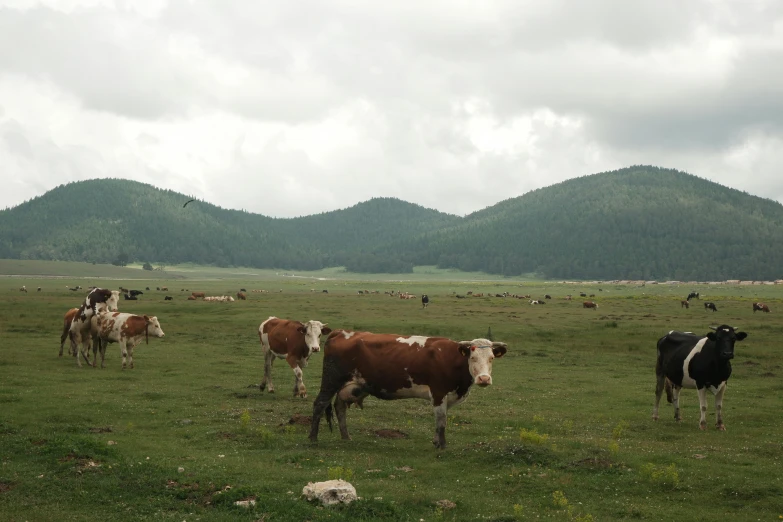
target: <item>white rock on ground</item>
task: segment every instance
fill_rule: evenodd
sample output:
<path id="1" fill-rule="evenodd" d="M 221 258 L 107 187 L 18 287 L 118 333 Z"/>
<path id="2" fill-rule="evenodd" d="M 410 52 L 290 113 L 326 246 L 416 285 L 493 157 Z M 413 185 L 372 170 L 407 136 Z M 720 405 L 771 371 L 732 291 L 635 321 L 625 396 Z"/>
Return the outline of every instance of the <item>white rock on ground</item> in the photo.
<path id="1" fill-rule="evenodd" d="M 357 494 L 353 485 L 341 479 L 321 482 L 309 483 L 303 488 L 302 495 L 309 500 L 318 500 L 325 505 L 331 505 L 339 503 L 343 503 L 347 504 L 358 499 Z"/>

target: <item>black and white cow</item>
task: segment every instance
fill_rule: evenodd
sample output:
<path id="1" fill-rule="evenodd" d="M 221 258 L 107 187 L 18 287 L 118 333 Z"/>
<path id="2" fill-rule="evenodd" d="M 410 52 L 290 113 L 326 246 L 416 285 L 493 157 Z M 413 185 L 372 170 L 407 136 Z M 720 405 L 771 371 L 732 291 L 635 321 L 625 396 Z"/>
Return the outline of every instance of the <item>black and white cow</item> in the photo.
<path id="1" fill-rule="evenodd" d="M 730 361 L 734 356 L 734 342 L 744 340 L 748 335 L 744 332 L 737 332 L 732 326 L 722 325 L 717 327 L 709 327 L 715 331 L 702 336 L 687 332 L 672 331 L 658 340 L 657 349 L 656 375 L 657 379 L 653 416 L 653 420 L 658 420 L 658 409 L 661 396 L 665 388 L 667 395 L 667 400 L 674 405 L 676 421 L 680 421 L 679 393 L 682 388 L 697 388 L 700 406 L 700 429 L 706 429 L 707 398 L 706 393 L 708 389 L 715 395 L 716 427 L 720 430 L 725 430 L 722 415 L 722 403 L 728 379 L 732 370 Z"/>
<path id="2" fill-rule="evenodd" d="M 699 293 L 697 292 L 693 292 L 693 291 L 689 293 L 686 299 L 689 300 L 693 298 L 698 299 L 700 299 Z"/>
<path id="3" fill-rule="evenodd" d="M 422 306 L 423 308 L 427 307 L 429 302 L 429 298 L 427 294 L 423 294 L 421 298 Z"/>
<path id="4" fill-rule="evenodd" d="M 712 312 L 717 312 L 717 308 L 715 304 L 712 302 L 705 302 L 704 304 L 704 308 L 707 309 L 714 311 Z"/>

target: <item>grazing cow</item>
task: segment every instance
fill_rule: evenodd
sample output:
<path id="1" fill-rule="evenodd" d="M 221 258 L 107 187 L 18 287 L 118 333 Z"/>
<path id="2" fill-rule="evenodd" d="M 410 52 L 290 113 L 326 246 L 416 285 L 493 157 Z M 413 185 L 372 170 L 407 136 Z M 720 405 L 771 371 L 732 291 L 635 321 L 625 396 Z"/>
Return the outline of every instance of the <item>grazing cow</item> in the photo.
<path id="1" fill-rule="evenodd" d="M 246 300 L 246 294 L 243 292 L 241 291 L 236 294 L 238 299 L 241 300 Z"/>
<path id="2" fill-rule="evenodd" d="M 63 353 L 63 348 L 65 341 L 68 337 L 71 326 L 71 324 L 78 313 L 80 308 L 72 308 L 65 314 L 63 322 L 63 329 L 61 335 L 61 343 L 59 352 L 59 356 L 62 357 Z M 71 346 L 69 344 L 69 354 L 73 353 Z"/>
<path id="3" fill-rule="evenodd" d="M 310 438 L 313 442 L 317 441 L 321 416 L 325 411 L 330 430 L 332 426 L 332 398 L 337 394 L 334 404 L 342 439 L 350 440 L 346 420 L 346 411 L 350 404 L 360 404 L 368 395 L 387 400 L 410 398 L 421 398 L 431 401 L 435 417 L 435 433 L 432 444 L 441 449 L 446 447 L 445 432 L 448 409 L 465 400 L 473 383 L 483 388 L 492 384 L 492 362 L 495 357 L 502 357 L 507 351 L 507 344 L 481 339 L 457 342 L 440 337 L 406 336 L 337 330 L 330 334 L 325 345 L 322 379 L 320 392 L 314 402 Z"/>
<path id="4" fill-rule="evenodd" d="M 712 302 L 705 302 L 704 304 L 704 308 L 712 310 L 714 312 L 718 311 L 716 305 Z"/>
<path id="5" fill-rule="evenodd" d="M 188 296 L 187 300 L 192 300 L 194 301 L 198 299 L 192 295 L 190 296 Z"/>
<path id="6" fill-rule="evenodd" d="M 205 292 L 192 292 L 191 295 L 192 296 L 195 298 L 204 298 L 205 296 Z"/>
<path id="7" fill-rule="evenodd" d="M 763 303 L 759 302 L 757 303 L 753 303 L 753 310 L 754 314 L 757 311 L 762 311 L 768 313 L 770 312 L 769 306 Z"/>
<path id="8" fill-rule="evenodd" d="M 166 296 L 165 295 L 164 300 L 168 301 L 173 300 L 173 297 L 170 296 Z"/>
<path id="9" fill-rule="evenodd" d="M 242 292 L 246 292 L 248 291 L 244 288 L 241 288 L 240 291 Z"/>
<path id="10" fill-rule="evenodd" d="M 143 294 L 143 292 L 138 290 L 130 290 L 128 293 L 132 296 L 144 295 Z"/>
<path id="11" fill-rule="evenodd" d="M 541 305 L 546 304 L 546 302 L 541 300 L 530 300 L 530 304 L 533 305 Z"/>
<path id="12" fill-rule="evenodd" d="M 122 358 L 122 369 L 126 369 L 126 358 L 129 369 L 134 369 L 133 356 L 133 349 L 144 339 L 147 343 L 150 335 L 161 338 L 165 335 L 156 316 L 138 315 L 115 312 L 101 312 L 95 316 L 94 321 L 97 348 L 100 352 L 101 358 L 101 367 L 103 368 L 107 343 L 120 343 Z M 97 354 L 94 354 L 94 366 L 97 361 Z"/>
<path id="13" fill-rule="evenodd" d="M 146 287 L 145 289 L 146 291 L 150 291 L 150 287 Z"/>
<path id="14" fill-rule="evenodd" d="M 583 292 L 582 291 L 579 295 L 581 296 L 579 297 L 587 297 L 587 294 Z"/>
<path id="15" fill-rule="evenodd" d="M 457 294 L 455 297 L 458 298 L 462 299 L 466 298 L 466 296 Z"/>
<path id="16" fill-rule="evenodd" d="M 545 294 L 545 299 L 552 299 L 551 295 L 547 294 Z"/>
<path id="17" fill-rule="evenodd" d="M 697 292 L 692 291 L 692 292 L 689 293 L 687 297 L 687 300 L 690 300 L 694 298 L 696 299 L 700 299 L 700 294 Z"/>
<path id="18" fill-rule="evenodd" d="M 596 303 L 592 301 L 586 301 L 584 302 L 583 303 L 583 308 L 588 308 L 597 309 L 598 307 L 597 303 Z"/>
<path id="19" fill-rule="evenodd" d="M 130 293 L 126 293 L 122 295 L 124 295 L 124 299 L 127 300 L 138 300 L 138 298 L 134 295 L 128 294 Z"/>
<path id="20" fill-rule="evenodd" d="M 27 293 L 28 292 L 26 288 L 26 286 L 22 286 L 22 287 L 18 289 L 20 290 L 18 291 L 23 292 Z"/>
<path id="21" fill-rule="evenodd" d="M 72 321 L 70 326 L 69 335 L 71 343 L 71 349 L 73 353 L 77 358 L 77 364 L 81 367 L 81 361 L 78 355 L 80 352 L 88 364 L 91 364 L 88 358 L 89 346 L 91 341 L 90 330 L 90 321 L 93 316 L 100 311 L 104 310 L 116 312 L 118 308 L 119 296 L 119 291 L 114 291 L 106 289 L 94 288 L 86 297 Z M 81 350 L 78 348 L 81 344 Z"/>
<path id="22" fill-rule="evenodd" d="M 657 343 L 656 386 L 653 420 L 658 420 L 658 409 L 661 396 L 665 388 L 667 395 L 667 400 L 674 405 L 674 416 L 676 421 L 680 421 L 679 394 L 682 388 L 697 388 L 700 406 L 700 429 L 706 429 L 707 393 L 708 388 L 715 396 L 716 426 L 719 430 L 725 430 L 722 415 L 722 402 L 728 380 L 732 370 L 730 361 L 734 356 L 735 341 L 743 341 L 748 335 L 744 332 L 739 332 L 733 327 L 726 325 L 716 327 L 709 327 L 715 332 L 710 332 L 705 336 L 673 331 L 659 339 Z"/>
<path id="23" fill-rule="evenodd" d="M 168 291 L 168 287 L 167 287 L 163 286 L 165 287 L 160 287 L 160 291 Z"/>
<path id="24" fill-rule="evenodd" d="M 302 368 L 306 367 L 310 356 L 314 353 L 320 351 L 320 336 L 329 334 L 332 330 L 324 323 L 314 320 L 304 323 L 282 319 L 271 316 L 259 326 L 258 332 L 265 360 L 264 373 L 259 389 L 263 391 L 267 386 L 270 393 L 274 392 L 271 376 L 272 366 L 275 358 L 284 358 L 294 372 L 295 380 L 293 391 L 294 397 L 306 398 L 306 388 L 303 382 L 303 373 Z"/>
<path id="25" fill-rule="evenodd" d="M 685 308 L 688 309 L 689 307 L 689 301 L 687 300 L 682 300 L 680 301 L 681 305 L 681 308 Z"/>
<path id="26" fill-rule="evenodd" d="M 328 290 L 324 289 L 323 291 L 322 289 L 322 293 L 328 293 Z"/>
<path id="27" fill-rule="evenodd" d="M 424 294 L 423 293 L 421 299 L 422 303 L 422 307 L 425 308 L 427 307 L 429 302 L 429 298 L 428 295 Z"/>
<path id="28" fill-rule="evenodd" d="M 39 292 L 42 291 L 42 287 L 37 287 L 37 291 Z"/>

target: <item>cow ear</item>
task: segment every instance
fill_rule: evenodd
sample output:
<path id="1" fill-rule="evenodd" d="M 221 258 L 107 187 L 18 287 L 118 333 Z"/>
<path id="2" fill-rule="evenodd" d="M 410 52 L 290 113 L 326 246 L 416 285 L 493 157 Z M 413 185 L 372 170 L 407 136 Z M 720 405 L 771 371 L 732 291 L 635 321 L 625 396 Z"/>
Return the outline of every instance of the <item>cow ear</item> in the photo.
<path id="1" fill-rule="evenodd" d="M 736 332 L 736 339 L 737 341 L 741 341 L 745 339 L 746 338 L 748 334 L 744 332 Z"/>
<path id="2" fill-rule="evenodd" d="M 715 332 L 710 332 L 707 334 L 707 338 L 710 340 L 714 341 L 716 340 L 716 336 Z"/>
<path id="3" fill-rule="evenodd" d="M 306 326 L 302 325 L 297 328 L 297 331 L 302 334 L 306 334 L 307 330 Z"/>
<path id="4" fill-rule="evenodd" d="M 470 349 L 472 345 L 472 341 L 462 341 L 458 343 L 458 348 L 461 354 L 466 357 L 469 357 L 470 355 L 471 350 Z"/>
<path id="5" fill-rule="evenodd" d="M 322 335 L 327 335 L 331 333 L 332 331 L 332 329 L 326 326 L 322 328 Z"/>
<path id="6" fill-rule="evenodd" d="M 492 347 L 493 353 L 495 357 L 501 357 L 506 354 L 507 350 L 507 344 L 500 342 L 493 342 Z"/>

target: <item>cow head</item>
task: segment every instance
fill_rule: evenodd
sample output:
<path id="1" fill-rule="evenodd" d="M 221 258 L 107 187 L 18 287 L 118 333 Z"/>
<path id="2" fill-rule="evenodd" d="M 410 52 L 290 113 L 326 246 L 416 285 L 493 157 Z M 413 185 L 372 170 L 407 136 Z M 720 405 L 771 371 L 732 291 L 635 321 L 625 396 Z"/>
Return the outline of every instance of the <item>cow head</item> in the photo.
<path id="1" fill-rule="evenodd" d="M 305 342 L 309 349 L 311 354 L 320 351 L 320 335 L 328 335 L 333 330 L 328 327 L 326 323 L 322 323 L 319 321 L 311 320 L 297 328 L 297 331 L 305 336 Z"/>
<path id="2" fill-rule="evenodd" d="M 158 319 L 155 315 L 150 317 L 145 315 L 144 317 L 146 324 L 147 334 L 152 336 L 161 338 L 165 336 Z"/>
<path id="3" fill-rule="evenodd" d="M 709 326 L 714 332 L 707 333 L 707 338 L 715 343 L 715 347 L 719 357 L 725 360 L 731 360 L 734 356 L 734 346 L 735 342 L 744 340 L 748 335 L 744 332 L 737 332 L 734 327 L 726 325 L 722 325 L 717 327 Z"/>
<path id="4" fill-rule="evenodd" d="M 492 384 L 492 362 L 495 357 L 501 357 L 507 352 L 507 344 L 499 342 L 493 342 L 486 339 L 475 339 L 471 341 L 463 341 L 459 342 L 459 350 L 461 354 L 469 359 L 469 371 L 474 380 L 474 384 L 484 387 L 488 386 Z"/>

